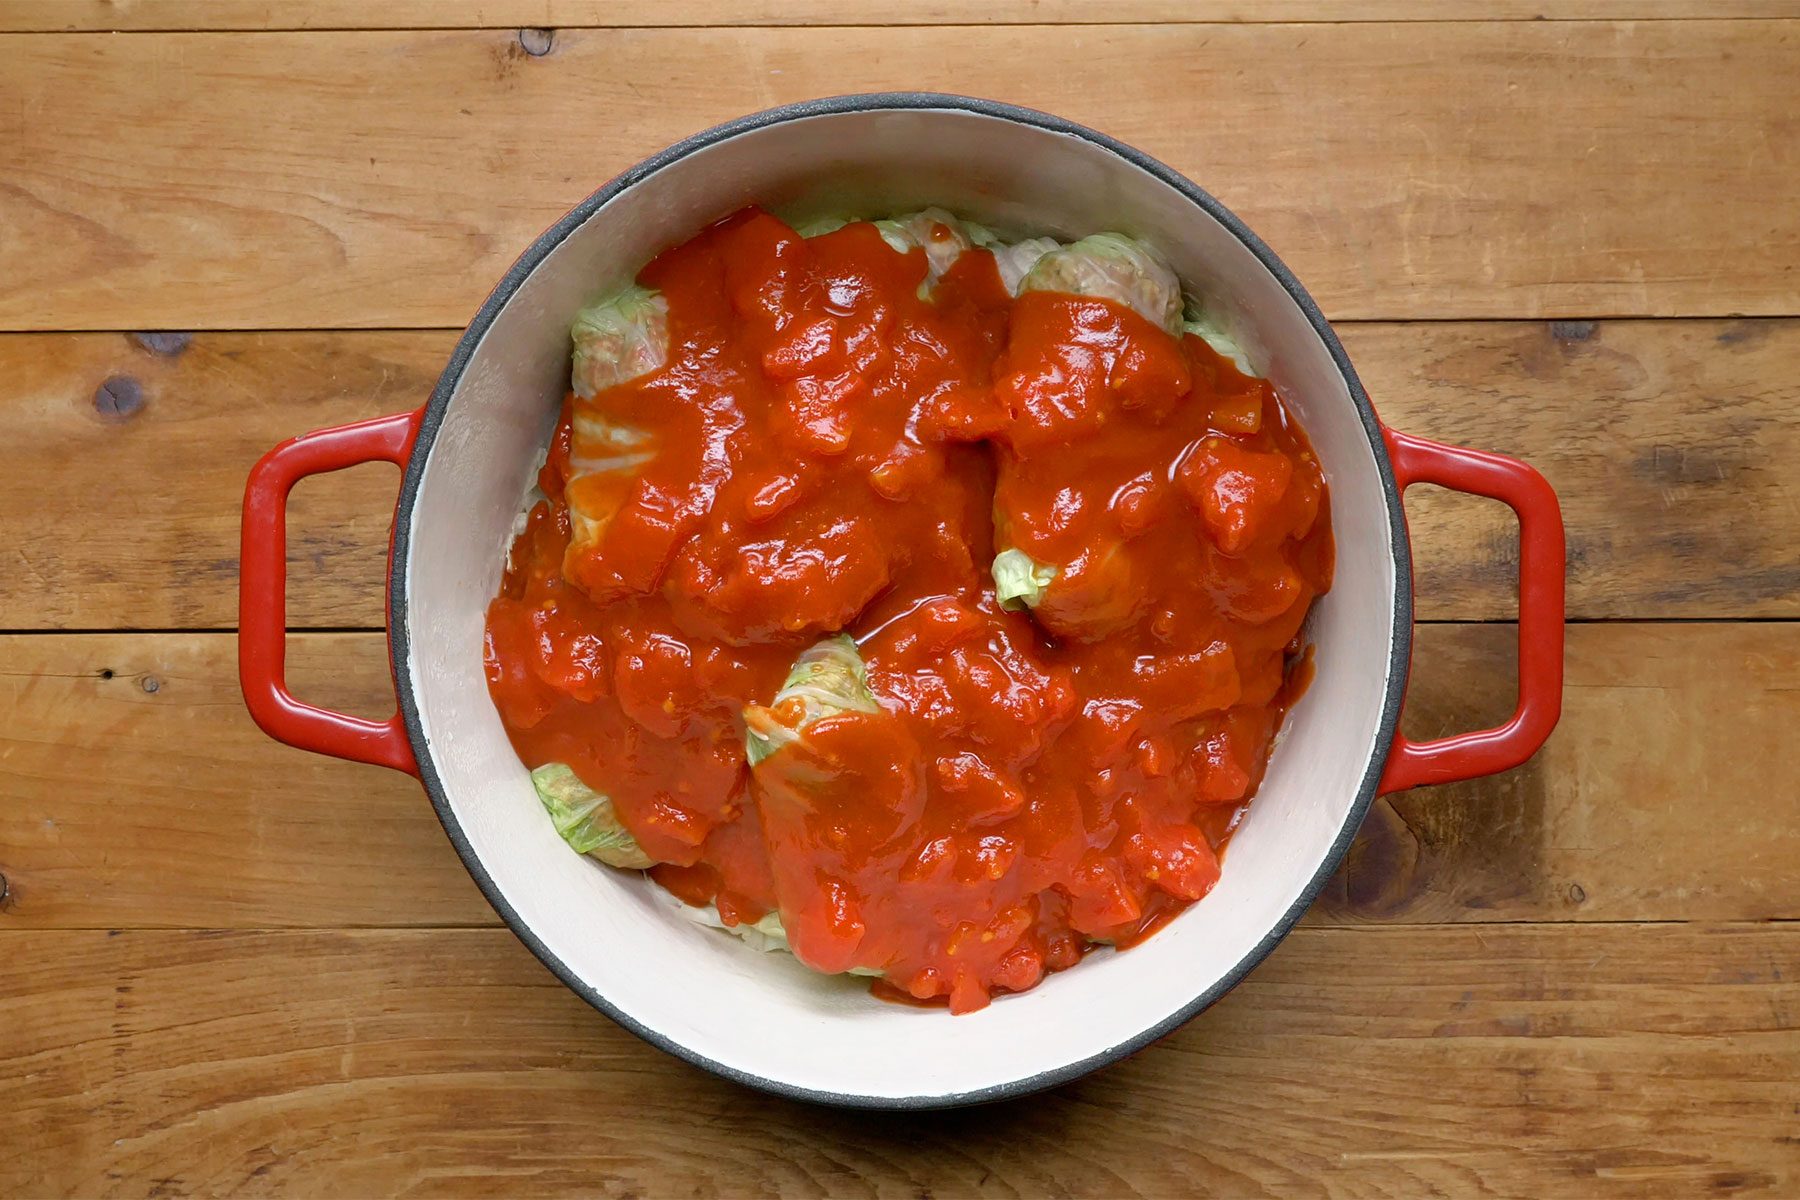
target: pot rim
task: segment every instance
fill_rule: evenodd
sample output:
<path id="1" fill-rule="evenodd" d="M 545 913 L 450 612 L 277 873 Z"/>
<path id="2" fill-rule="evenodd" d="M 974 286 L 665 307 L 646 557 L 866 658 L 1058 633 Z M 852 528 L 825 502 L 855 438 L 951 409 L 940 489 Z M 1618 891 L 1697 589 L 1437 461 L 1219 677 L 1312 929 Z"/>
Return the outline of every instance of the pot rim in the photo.
<path id="1" fill-rule="evenodd" d="M 563 983 L 598 1011 L 658 1049 L 741 1085 L 795 1100 L 852 1108 L 903 1110 L 947 1108 L 1019 1098 L 1062 1084 L 1119 1061 L 1182 1026 L 1234 988 L 1282 941 L 1336 871 L 1377 793 L 1397 728 L 1410 662 L 1413 605 L 1410 542 L 1382 425 L 1343 347 L 1315 302 L 1282 260 L 1228 208 L 1193 182 L 1153 157 L 1088 127 L 1047 113 L 1001 102 L 944 93 L 888 92 L 845 95 L 779 106 L 730 121 L 684 139 L 624 171 L 570 210 L 532 243 L 497 283 L 459 340 L 422 413 L 418 434 L 401 483 L 393 529 L 388 586 L 389 645 L 399 708 L 417 763 L 419 778 L 450 841 L 486 899 L 521 942 Z M 696 151 L 760 128 L 812 117 L 887 110 L 944 110 L 996 118 L 1086 140 L 1169 185 L 1221 224 L 1252 252 L 1292 298 L 1326 348 L 1341 375 L 1367 436 L 1388 508 L 1394 578 L 1393 623 L 1388 675 L 1373 753 L 1340 832 L 1297 899 L 1247 954 L 1194 999 L 1161 1021 L 1083 1059 L 1000 1084 L 956 1093 L 889 1096 L 821 1091 L 746 1072 L 709 1058 L 621 1011 L 552 952 L 504 897 L 463 831 L 437 772 L 412 684 L 407 585 L 412 521 L 424 469 L 456 388 L 476 349 L 505 305 L 549 254 L 601 207 L 625 191 Z"/>

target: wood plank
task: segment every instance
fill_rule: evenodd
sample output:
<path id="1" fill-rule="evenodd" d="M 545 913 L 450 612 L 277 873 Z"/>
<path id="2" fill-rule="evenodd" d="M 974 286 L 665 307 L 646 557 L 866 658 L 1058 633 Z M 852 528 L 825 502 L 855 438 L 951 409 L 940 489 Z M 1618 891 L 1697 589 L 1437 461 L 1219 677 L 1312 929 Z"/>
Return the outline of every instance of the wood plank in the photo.
<path id="1" fill-rule="evenodd" d="M 1569 612 L 1579 618 L 1800 617 L 1800 488 L 1791 466 L 1800 456 L 1800 321 L 1345 325 L 1340 331 L 1385 419 L 1414 433 L 1515 454 L 1539 466 L 1561 493 L 1570 536 Z M 285 436 L 422 403 L 455 340 L 451 333 L 200 334 L 178 354 L 152 354 L 136 339 L 117 334 L 0 335 L 0 527 L 17 532 L 0 551 L 0 629 L 229 628 L 235 626 L 238 514 L 244 478 L 256 457 Z M 296 627 L 381 627 L 386 538 L 397 476 L 384 466 L 302 483 L 292 505 L 290 620 Z M 1515 613 L 1516 528 L 1502 506 L 1421 488 L 1409 497 L 1422 619 L 1486 620 Z M 143 402 L 130 416 L 98 411 L 95 392 L 110 378 L 133 381 Z M 46 474 L 73 503 L 44 503 Z M 1718 520 L 1720 512 L 1753 514 L 1753 519 Z M 95 511 L 130 519 L 94 522 Z"/>
<path id="2" fill-rule="evenodd" d="M 1625 926 L 1297 932 L 1235 993 L 1180 1031 L 1127 1062 L 1042 1097 L 951 1114 L 852 1113 L 763 1098 L 665 1057 L 584 1007 L 503 931 L 256 933 L 9 933 L 0 936 L 11 969 L 0 978 L 9 1149 L 0 1160 L 0 1189 L 10 1194 L 544 1194 L 796 1196 L 1037 1195 L 1528 1195 L 1536 1197 L 1791 1194 L 1800 1187 L 1793 1080 L 1800 1071 L 1800 927 Z"/>
<path id="3" fill-rule="evenodd" d="M 1800 24 L 1728 20 L 1624 23 L 1548 22 L 1249 25 L 561 31 L 545 55 L 528 54 L 514 31 L 0 36 L 0 229 L 0 329 L 440 327 L 465 322 L 491 283 L 541 229 L 615 171 L 694 130 L 775 103 L 835 93 L 932 85 L 1062 112 L 1140 146 L 1210 186 L 1286 257 L 1336 319 L 1800 314 L 1800 209 L 1786 202 L 1794 168 L 1787 81 Z"/>
<path id="4" fill-rule="evenodd" d="M 415 782 L 391 772 L 336 763 L 276 745 L 251 726 L 236 689 L 234 640 L 227 635 L 14 635 L 0 644 L 0 866 L 13 894 L 0 928 L 477 925 L 495 920 L 463 871 Z M 1790 919 L 1800 917 L 1800 792 L 1768 777 L 1800 722 L 1800 624 L 1593 624 L 1570 629 L 1565 717 L 1547 748 L 1527 766 L 1497 778 L 1409 793 L 1378 804 L 1351 858 L 1308 919 L 1323 924 L 1451 922 Z M 1421 627 L 1406 728 L 1416 736 L 1436 736 L 1495 722 L 1510 706 L 1514 679 L 1509 625 Z M 366 714 L 392 711 L 392 693 L 379 634 L 294 637 L 291 674 L 297 694 Z"/>
<path id="5" fill-rule="evenodd" d="M 1790 0 L 1191 0 L 924 0 L 898 5 L 867 0 L 390 0 L 375 6 L 364 0 L 0 0 L 0 32 L 402 29 L 504 27 L 650 27 L 783 25 L 1094 24 L 1235 22 L 1327 22 L 1477 20 L 1617 20 L 1707 18 L 1772 18 L 1800 16 L 1800 4 Z"/>
<path id="6" fill-rule="evenodd" d="M 1339 331 L 1379 412 L 1394 427 L 1438 440 L 1520 456 L 1542 471 L 1558 491 L 1567 530 L 1569 613 L 1580 619 L 1661 617 L 1716 618 L 1800 616 L 1800 433 L 1800 322 L 1606 322 L 1453 326 L 1407 325 L 1349 326 Z M 1420 618 L 1469 620 L 1516 614 L 1517 531 L 1513 515 L 1500 504 L 1421 486 L 1406 496 L 1417 576 L 1416 610 Z"/>
<path id="7" fill-rule="evenodd" d="M 451 925 L 498 922 L 458 860 L 420 787 L 408 777 L 288 749 L 267 738 L 250 721 L 236 680 L 236 639 L 228 635 L 55 635 L 0 638 L 0 865 L 11 891 L 0 926 L 112 926 Z M 318 635 L 291 639 L 288 673 L 294 691 L 315 702 L 366 715 L 388 715 L 395 704 L 381 635 Z"/>
<path id="8" fill-rule="evenodd" d="M 1785 749 L 1800 721 L 1800 624 L 1606 624 L 1569 628 L 1563 718 L 1545 749 L 1521 768 L 1487 779 L 1413 791 L 1377 801 L 1349 857 L 1310 914 L 1315 921 L 1697 920 L 1800 917 L 1800 791 Z M 1419 627 L 1403 729 L 1414 738 L 1436 737 L 1499 724 L 1514 703 L 1516 629 L 1510 625 Z"/>
<path id="9" fill-rule="evenodd" d="M 303 431 L 421 405 L 456 340 L 453 333 L 201 335 L 174 353 L 154 353 L 139 339 L 116 334 L 0 337 L 0 525 L 10 533 L 0 553 L 0 628 L 231 628 L 237 625 L 237 562 L 242 494 L 251 465 L 274 444 Z M 386 550 L 399 473 L 382 464 L 302 482 L 291 496 L 289 533 L 290 621 L 297 626 L 385 626 Z M 99 395 L 109 380 L 127 401 L 136 395 L 136 408 Z M 45 480 L 53 480 L 59 502 L 47 505 Z"/>

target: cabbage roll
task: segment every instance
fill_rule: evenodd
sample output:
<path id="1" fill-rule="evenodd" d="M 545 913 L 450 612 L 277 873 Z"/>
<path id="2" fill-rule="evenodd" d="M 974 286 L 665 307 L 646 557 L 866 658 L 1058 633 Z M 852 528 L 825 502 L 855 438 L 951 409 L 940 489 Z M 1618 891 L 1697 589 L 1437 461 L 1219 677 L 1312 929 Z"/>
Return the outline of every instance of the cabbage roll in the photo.
<path id="1" fill-rule="evenodd" d="M 1221 356 L 1231 361 L 1239 372 L 1245 376 L 1254 378 L 1258 376 L 1239 344 L 1208 315 L 1191 305 L 1183 321 L 1182 332 L 1199 337 Z"/>
<path id="2" fill-rule="evenodd" d="M 1065 248 L 1050 251 L 1037 259 L 1023 279 L 1019 291 L 1044 291 L 1105 299 L 1124 305 L 1176 337 L 1182 331 L 1183 301 L 1179 281 L 1166 261 L 1148 245 L 1117 233 L 1103 233 L 1086 237 Z"/>
<path id="3" fill-rule="evenodd" d="M 752 949 L 763 952 L 791 952 L 787 935 L 778 913 L 773 911 L 767 913 L 756 922 L 727 925 L 713 905 L 694 906 L 676 899 L 676 906 L 684 917 L 708 928 L 721 930 L 737 937 Z"/>
<path id="4" fill-rule="evenodd" d="M 778 912 L 770 911 L 754 923 L 726 924 L 714 905 L 694 906 L 676 899 L 676 905 L 684 917 L 706 928 L 718 930 L 736 937 L 751 949 L 766 953 L 792 953 L 791 945 L 784 925 Z M 852 967 L 845 973 L 852 976 L 877 977 L 883 975 L 880 970 L 864 967 Z"/>
<path id="5" fill-rule="evenodd" d="M 654 863 L 619 819 L 609 798 L 585 785 L 566 764 L 554 763 L 541 766 L 531 772 L 532 783 L 557 832 L 570 847 L 612 866 L 636 869 L 648 868 Z"/>
<path id="6" fill-rule="evenodd" d="M 1118 631 L 1138 618 L 1144 605 L 1144 581 L 1123 540 L 1107 540 L 1085 550 L 1073 561 L 1062 565 L 1041 563 L 1017 548 L 1001 549 L 991 566 L 998 601 L 1005 608 L 1030 610 L 1042 627 L 1059 637 L 1088 641 Z"/>
<path id="7" fill-rule="evenodd" d="M 606 389 L 655 371 L 666 362 L 669 347 L 668 304 L 660 292 L 633 285 L 613 297 L 580 311 L 572 325 L 573 357 L 571 384 L 577 395 L 585 400 Z"/>
<path id="8" fill-rule="evenodd" d="M 1020 292 L 1023 279 L 1044 255 L 1064 248 L 1062 244 L 1049 237 L 1033 237 L 1009 244 L 992 231 L 973 222 L 966 222 L 965 227 L 973 244 L 990 252 L 994 257 L 998 272 L 1008 293 L 1016 297 Z"/>
<path id="9" fill-rule="evenodd" d="M 873 221 L 875 227 L 890 247 L 905 255 L 915 248 L 923 249 L 927 257 L 928 273 L 920 288 L 920 296 L 927 296 L 941 278 L 972 244 L 967 231 L 955 216 L 940 208 L 929 208 L 903 217 Z"/>
<path id="10" fill-rule="evenodd" d="M 851 223 L 850 218 L 834 215 L 814 217 L 797 223 L 792 226 L 795 232 L 800 236 L 808 239 L 825 235 L 836 231 Z"/>
<path id="11" fill-rule="evenodd" d="M 571 383 L 576 395 L 572 416 L 568 483 L 564 494 L 572 524 L 566 571 L 576 581 L 588 583 L 578 564 L 598 546 L 605 530 L 626 499 L 641 467 L 655 455 L 650 434 L 610 420 L 596 399 L 607 390 L 658 370 L 666 361 L 669 348 L 668 305 L 661 293 L 633 285 L 615 296 L 581 311 L 572 326 L 573 356 Z"/>
<path id="12" fill-rule="evenodd" d="M 1016 297 L 1021 292 L 1024 280 L 1036 265 L 1047 255 L 1064 249 L 1061 244 L 1050 238 L 1030 238 L 1014 244 L 990 247 L 1003 283 L 1010 294 Z"/>
<path id="13" fill-rule="evenodd" d="M 806 727 L 819 718 L 847 712 L 874 713 L 880 711 L 867 682 L 865 666 L 853 639 L 840 633 L 819 642 L 800 655 L 770 706 L 748 706 L 745 711 L 747 760 L 753 768 L 784 747 L 802 740 Z"/>

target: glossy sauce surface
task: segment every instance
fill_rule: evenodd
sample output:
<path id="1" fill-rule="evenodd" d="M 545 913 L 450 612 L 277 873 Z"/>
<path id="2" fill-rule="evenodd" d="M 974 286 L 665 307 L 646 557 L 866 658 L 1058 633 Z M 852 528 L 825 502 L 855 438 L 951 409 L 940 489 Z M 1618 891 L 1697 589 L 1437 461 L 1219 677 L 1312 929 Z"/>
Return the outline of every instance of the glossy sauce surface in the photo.
<path id="1" fill-rule="evenodd" d="M 487 617 L 490 693 L 525 764 L 563 763 L 608 796 L 669 890 L 738 924 L 778 910 L 796 955 L 820 971 L 879 970 L 883 992 L 969 1011 L 1076 963 L 1094 941 L 1130 945 L 1207 892 L 1219 876 L 1218 856 L 1262 775 L 1276 728 L 1305 676 L 1297 635 L 1311 600 L 1330 585 L 1332 551 L 1324 483 L 1307 441 L 1264 382 L 1243 376 L 1197 337 L 1177 338 L 1112 302 L 1036 291 L 1010 297 L 987 250 L 966 251 L 924 300 L 925 252 L 897 253 L 865 222 L 808 240 L 754 209 L 716 225 L 650 263 L 639 279 L 668 297 L 671 353 L 661 370 L 566 405 L 533 508 Z M 804 743 L 747 768 L 744 707 L 770 704 L 798 654 L 839 629 L 857 640 L 880 712 L 827 715 L 807 727 Z M 989 573 L 997 539 L 1061 570 L 1034 611 L 1003 610 Z M 580 471 L 610 452 L 585 434 L 599 421 L 649 433 L 628 471 Z M 571 504 L 615 513 L 598 532 L 571 520 Z"/>

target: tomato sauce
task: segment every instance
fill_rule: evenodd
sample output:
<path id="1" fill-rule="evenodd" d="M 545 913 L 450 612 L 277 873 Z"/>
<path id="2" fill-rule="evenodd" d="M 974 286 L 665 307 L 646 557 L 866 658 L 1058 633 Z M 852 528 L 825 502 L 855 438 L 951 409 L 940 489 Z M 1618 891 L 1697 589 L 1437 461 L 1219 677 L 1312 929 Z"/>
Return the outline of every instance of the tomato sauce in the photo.
<path id="1" fill-rule="evenodd" d="M 1219 855 L 1261 778 L 1276 730 L 1303 681 L 1300 623 L 1333 571 L 1326 488 L 1308 441 L 1266 382 L 1244 376 L 1197 337 L 1177 338 L 1113 302 L 1036 291 L 1010 297 L 987 250 L 967 250 L 924 300 L 925 252 L 898 253 L 866 222 L 804 240 L 772 215 L 748 209 L 656 258 L 638 278 L 668 298 L 669 360 L 658 371 L 581 400 L 569 395 L 532 508 L 487 618 L 490 693 L 525 764 L 563 763 L 609 797 L 667 889 L 736 925 L 778 910 L 795 954 L 819 971 L 878 970 L 878 991 L 969 1011 L 1075 964 L 1093 943 L 1133 944 L 1208 892 L 1219 875 Z M 744 706 L 769 704 L 800 651 L 839 629 L 856 639 L 880 712 L 827 715 L 806 729 L 806 770 L 747 767 Z M 1034 611 L 1003 609 L 988 571 L 998 539 L 1062 570 Z M 582 475 L 584 417 L 650 433 L 634 471 Z M 577 530 L 570 499 L 616 510 L 602 531 Z"/>

